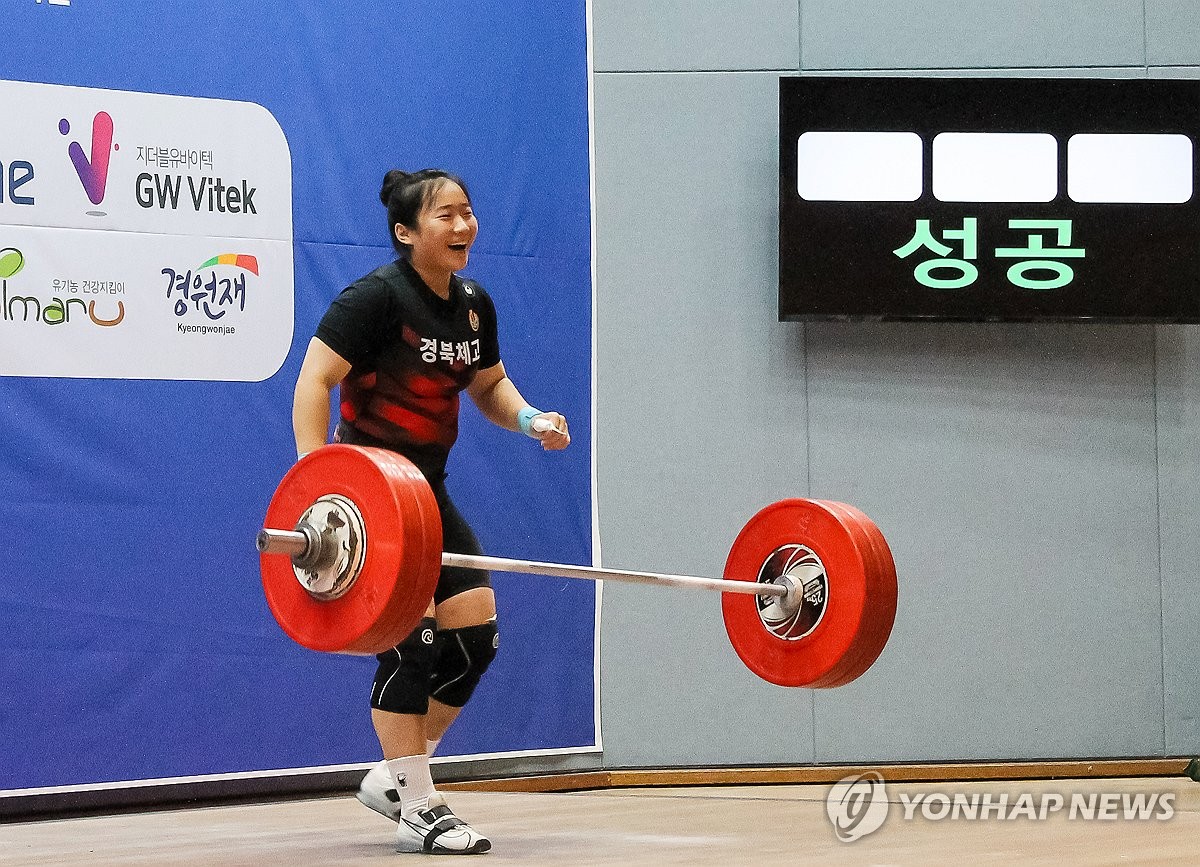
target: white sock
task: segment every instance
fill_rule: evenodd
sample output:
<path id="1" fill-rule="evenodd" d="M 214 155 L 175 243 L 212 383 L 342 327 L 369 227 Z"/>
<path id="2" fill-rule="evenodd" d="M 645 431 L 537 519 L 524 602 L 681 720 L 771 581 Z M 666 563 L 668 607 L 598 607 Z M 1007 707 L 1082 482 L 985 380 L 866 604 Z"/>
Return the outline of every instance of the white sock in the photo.
<path id="1" fill-rule="evenodd" d="M 436 740 L 426 740 L 426 754 L 431 757 L 433 756 L 440 742 L 440 738 Z"/>
<path id="2" fill-rule="evenodd" d="M 426 754 L 392 759 L 387 761 L 388 768 L 396 784 L 400 799 L 402 813 L 410 814 L 427 809 L 430 796 L 435 792 L 430 773 L 429 758 Z"/>

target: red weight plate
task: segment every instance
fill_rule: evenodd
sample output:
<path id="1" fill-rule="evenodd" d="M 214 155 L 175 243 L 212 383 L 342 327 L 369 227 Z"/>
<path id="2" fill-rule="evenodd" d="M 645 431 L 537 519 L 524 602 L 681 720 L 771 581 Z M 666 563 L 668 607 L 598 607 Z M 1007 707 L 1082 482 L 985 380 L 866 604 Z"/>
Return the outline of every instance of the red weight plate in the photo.
<path id="1" fill-rule="evenodd" d="M 895 563 L 889 546 L 885 537 L 876 524 L 866 515 L 853 506 L 841 503 L 842 508 L 848 511 L 857 518 L 860 524 L 865 527 L 875 543 L 877 553 L 883 566 L 881 576 L 883 580 L 879 594 L 873 597 L 872 601 L 878 604 L 881 614 L 880 629 L 884 643 L 890 634 L 895 618 L 898 598 L 897 577 Z"/>
<path id="2" fill-rule="evenodd" d="M 860 528 L 836 510 L 815 500 L 791 499 L 769 505 L 751 518 L 735 540 L 725 567 L 725 578 L 755 582 L 764 566 L 795 546 L 805 546 L 818 557 L 828 578 L 823 615 L 802 638 L 783 638 L 768 629 L 759 614 L 757 597 L 744 594 L 723 593 L 722 602 L 726 629 L 737 654 L 752 671 L 770 682 L 785 686 L 808 686 L 839 672 L 843 660 L 853 649 L 869 606 L 868 589 L 873 554 Z"/>
<path id="3" fill-rule="evenodd" d="M 826 675 L 806 686 L 810 688 L 825 688 L 849 682 L 862 673 L 858 670 L 863 654 L 863 645 L 866 633 L 872 628 L 870 613 L 874 605 L 874 597 L 879 588 L 882 565 L 874 541 L 864 526 L 859 523 L 855 515 L 846 510 L 841 503 L 830 501 L 818 501 L 838 515 L 839 519 L 848 532 L 853 536 L 863 557 L 865 570 L 866 594 L 866 605 L 863 616 L 859 621 L 858 629 L 845 654 Z"/>
<path id="4" fill-rule="evenodd" d="M 821 501 L 840 516 L 858 540 L 868 566 L 867 573 L 867 605 L 857 633 L 851 647 L 839 663 L 831 672 L 810 686 L 814 688 L 826 688 L 846 684 L 863 672 L 864 648 L 868 634 L 873 629 L 871 612 L 876 608 L 876 597 L 881 591 L 884 567 L 874 539 L 858 520 L 859 512 L 851 510 L 841 503 L 832 501 Z"/>
<path id="5" fill-rule="evenodd" d="M 896 602 L 896 583 L 894 563 L 886 541 L 876 525 L 858 509 L 843 503 L 825 501 L 827 506 L 839 512 L 867 535 L 876 567 L 868 572 L 868 604 L 852 648 L 836 668 L 811 686 L 815 688 L 829 688 L 845 685 L 863 674 L 877 659 L 888 639 L 895 618 Z"/>
<path id="6" fill-rule="evenodd" d="M 418 608 L 417 622 L 423 617 L 433 598 L 441 567 L 442 526 L 435 496 L 426 479 L 412 463 L 397 453 L 382 449 L 363 448 L 382 469 L 393 478 L 393 490 L 401 500 L 407 502 L 405 532 L 413 556 L 401 565 L 399 588 L 403 588 L 404 598 L 394 597 L 385 615 L 354 646 L 365 648 L 362 652 L 374 654 L 391 648 L 403 641 L 417 624 L 408 621 L 409 613 Z"/>
<path id="7" fill-rule="evenodd" d="M 845 685 L 865 673 L 880 655 L 890 635 L 896 614 L 897 592 L 896 572 L 890 550 L 882 533 L 870 518 L 852 505 L 824 500 L 826 505 L 838 511 L 865 535 L 874 565 L 868 574 L 868 605 L 852 649 L 838 668 L 812 687 L 829 688 Z"/>
<path id="8" fill-rule="evenodd" d="M 432 491 L 420 471 L 403 456 L 385 449 L 361 448 L 390 480 L 392 488 L 403 509 L 406 554 L 402 563 L 398 565 L 398 582 L 394 593 L 381 616 L 371 628 L 345 652 L 375 654 L 391 648 L 405 639 L 424 615 L 432 598 L 440 568 L 440 552 L 430 549 L 440 545 L 441 525 Z M 420 506 L 426 499 L 434 505 L 430 517 Z"/>
<path id="9" fill-rule="evenodd" d="M 431 598 L 441 569 L 442 531 L 440 511 L 433 490 L 419 470 L 401 455 L 385 450 L 372 449 L 377 459 L 393 461 L 412 477 L 412 483 L 405 485 L 405 492 L 413 500 L 418 511 L 419 525 L 422 530 L 422 556 L 419 561 L 434 572 L 429 594 Z M 426 575 L 423 580 L 430 580 Z"/>
<path id="10" fill-rule="evenodd" d="M 872 594 L 873 613 L 871 617 L 872 629 L 863 645 L 863 660 L 860 671 L 865 672 L 881 654 L 890 636 L 896 616 L 898 599 L 898 587 L 895 563 L 885 537 L 876 524 L 852 506 L 844 505 L 852 512 L 856 512 L 860 521 L 866 528 L 875 541 L 877 551 L 884 567 L 880 575 L 880 586 Z"/>
<path id="11" fill-rule="evenodd" d="M 311 596 L 297 580 L 289 557 L 264 553 L 260 558 L 264 590 L 270 609 L 285 632 L 302 646 L 321 651 L 366 654 L 382 653 L 410 632 L 424 614 L 436 583 L 440 557 L 430 564 L 426 549 L 424 520 L 409 489 L 418 485 L 429 488 L 416 469 L 377 455 L 375 450 L 340 444 L 326 446 L 309 454 L 286 473 L 267 508 L 265 526 L 289 530 L 320 496 L 337 493 L 352 501 L 362 513 L 367 538 L 364 565 L 352 588 L 338 600 L 320 601 Z"/>
<path id="12" fill-rule="evenodd" d="M 443 531 L 439 506 L 432 489 L 426 481 L 424 484 L 411 486 L 410 491 L 416 500 L 424 532 L 421 562 L 428 571 L 422 575 L 422 586 L 428 586 L 428 597 L 432 598 L 442 570 L 441 558 L 443 550 Z"/>

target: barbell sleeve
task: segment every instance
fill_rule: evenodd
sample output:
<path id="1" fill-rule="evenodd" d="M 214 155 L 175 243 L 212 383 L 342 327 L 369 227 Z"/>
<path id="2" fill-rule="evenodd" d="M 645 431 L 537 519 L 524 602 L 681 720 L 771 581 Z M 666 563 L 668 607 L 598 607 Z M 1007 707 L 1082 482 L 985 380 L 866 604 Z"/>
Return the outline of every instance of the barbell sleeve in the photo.
<path id="1" fill-rule="evenodd" d="M 307 553 L 310 544 L 308 536 L 302 532 L 272 529 L 261 529 L 256 538 L 256 548 L 261 553 L 282 554 L 294 557 L 302 557 Z"/>

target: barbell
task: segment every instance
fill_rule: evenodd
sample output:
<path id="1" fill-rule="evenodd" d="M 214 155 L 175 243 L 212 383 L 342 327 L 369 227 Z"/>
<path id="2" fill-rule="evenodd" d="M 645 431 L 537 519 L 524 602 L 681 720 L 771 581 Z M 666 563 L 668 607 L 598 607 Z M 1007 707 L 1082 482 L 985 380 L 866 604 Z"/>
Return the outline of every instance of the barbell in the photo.
<path id="1" fill-rule="evenodd" d="M 442 566 L 660 585 L 722 592 L 723 623 L 736 653 L 755 674 L 777 685 L 820 688 L 844 685 L 863 674 L 881 654 L 895 619 L 897 592 L 895 565 L 884 536 L 867 516 L 847 503 L 793 498 L 771 504 L 755 514 L 735 538 L 721 579 L 559 564 L 442 552 L 442 526 L 435 495 L 420 471 L 402 455 L 382 449 L 336 444 L 321 447 L 298 461 L 284 476 L 271 499 L 257 542 L 266 602 L 284 632 L 300 645 L 318 651 L 372 655 L 401 643 L 427 612 Z"/>

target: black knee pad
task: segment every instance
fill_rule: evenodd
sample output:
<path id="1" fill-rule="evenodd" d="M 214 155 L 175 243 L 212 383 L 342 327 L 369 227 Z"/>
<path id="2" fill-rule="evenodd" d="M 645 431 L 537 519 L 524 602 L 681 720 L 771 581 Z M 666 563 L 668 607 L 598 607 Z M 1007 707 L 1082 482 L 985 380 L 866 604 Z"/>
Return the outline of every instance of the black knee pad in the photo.
<path id="1" fill-rule="evenodd" d="M 377 656 L 379 662 L 371 694 L 371 707 L 393 713 L 422 715 L 427 713 L 430 681 L 436 661 L 436 619 L 424 618 L 407 638 L 399 645 Z"/>
<path id="2" fill-rule="evenodd" d="M 466 704 L 497 652 L 499 639 L 495 620 L 483 624 L 457 629 L 442 630 L 438 634 L 439 650 L 430 685 L 430 697 L 450 706 L 461 707 Z"/>

